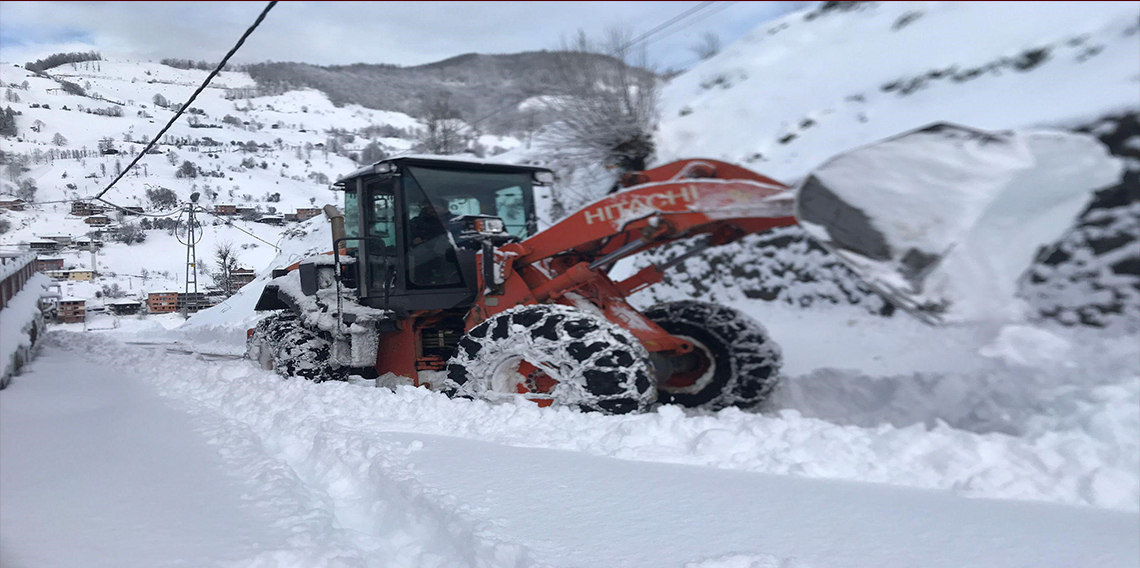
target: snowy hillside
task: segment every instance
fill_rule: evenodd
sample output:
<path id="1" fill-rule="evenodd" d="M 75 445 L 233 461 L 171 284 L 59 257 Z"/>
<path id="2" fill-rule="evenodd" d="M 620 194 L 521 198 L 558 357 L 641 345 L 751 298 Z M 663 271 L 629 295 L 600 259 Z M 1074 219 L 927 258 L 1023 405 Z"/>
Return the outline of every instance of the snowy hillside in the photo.
<path id="1" fill-rule="evenodd" d="M 311 89 L 290 91 L 274 96 L 255 96 L 254 81 L 244 73 L 222 72 L 159 143 L 106 197 L 118 206 L 143 208 L 148 214 L 162 214 L 175 209 L 171 204 L 148 200 L 147 190 L 169 189 L 183 202 L 194 192 L 202 193 L 201 204 L 209 211 L 220 203 L 253 209 L 253 213 L 228 217 L 206 216 L 204 236 L 198 247 L 200 289 L 215 284 L 205 272 L 215 269 L 212 254 L 218 243 L 234 243 L 239 266 L 260 271 L 277 255 L 274 245 L 287 228 L 255 222 L 256 216 L 290 214 L 298 209 L 340 202 L 340 195 L 329 190 L 329 182 L 358 166 L 349 156 L 367 150 L 374 159 L 411 149 L 420 122 L 404 114 L 349 105 L 335 107 L 323 93 Z M 205 71 L 145 62 L 113 61 L 82 61 L 48 69 L 46 78 L 7 61 L 0 66 L 4 103 L 15 115 L 16 135 L 3 137 L 4 174 L 0 184 L 0 200 L 31 196 L 36 204 L 23 211 L 0 211 L 7 230 L 0 235 L 0 246 L 10 249 L 48 235 L 85 236 L 93 231 L 82 216 L 71 215 L 71 201 L 89 198 L 105 187 L 138 153 L 207 75 Z M 64 259 L 64 269 L 88 269 L 95 263 L 100 275 L 97 282 L 65 282 L 63 295 L 92 299 L 113 284 L 132 297 L 151 290 L 184 289 L 185 249 L 163 224 L 161 230 L 149 228 L 176 219 L 143 219 L 111 213 L 112 231 L 129 226 L 144 228 L 144 242 L 119 243 L 112 232 L 101 237 L 105 244 L 96 259 L 89 252 L 70 248 L 48 255 Z M 512 139 L 486 135 L 481 141 L 490 148 L 518 144 Z"/>
<path id="2" fill-rule="evenodd" d="M 763 25 L 716 56 L 670 82 L 663 92 L 661 129 L 658 138 L 660 162 L 697 155 L 746 164 L 780 180 L 792 181 L 837 152 L 933 122 L 951 121 L 986 129 L 1083 124 L 1102 116 L 1137 107 L 1140 84 L 1140 7 L 1135 3 L 1054 3 L 852 2 L 800 11 Z"/>
<path id="3" fill-rule="evenodd" d="M 1135 3 L 851 3 L 817 5 L 762 25 L 723 52 L 673 80 L 664 88 L 661 125 L 657 136 L 659 164 L 682 157 L 708 156 L 738 163 L 792 184 L 834 154 L 930 123 L 948 121 L 986 129 L 1049 127 L 1090 131 L 1126 162 L 1127 170 L 1121 184 L 1103 191 L 1057 245 L 1061 252 L 1046 251 L 1021 290 L 1039 314 L 1070 324 L 1102 325 L 1122 314 L 1135 321 L 1140 305 L 1139 224 L 1140 129 L 1136 128 L 1140 101 L 1140 6 Z M 736 300 L 778 300 L 799 305 L 821 301 L 861 304 L 874 313 L 889 313 L 892 309 L 797 229 L 787 229 L 708 253 L 670 278 L 680 293 Z"/>

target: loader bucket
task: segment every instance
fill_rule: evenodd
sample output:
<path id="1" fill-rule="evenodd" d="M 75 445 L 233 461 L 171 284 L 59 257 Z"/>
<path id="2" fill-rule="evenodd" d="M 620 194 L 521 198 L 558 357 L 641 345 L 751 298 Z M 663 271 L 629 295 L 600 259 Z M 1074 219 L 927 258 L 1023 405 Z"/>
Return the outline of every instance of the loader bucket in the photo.
<path id="1" fill-rule="evenodd" d="M 1017 282 L 1042 247 L 1054 242 L 1072 225 L 1095 191 L 1119 182 L 1123 166 L 1093 136 L 1053 131 L 988 132 L 942 122 L 837 155 L 811 172 L 798 187 L 797 218 L 806 231 L 856 271 L 864 280 L 899 306 L 928 323 L 1020 319 L 1024 307 L 1016 297 Z"/>

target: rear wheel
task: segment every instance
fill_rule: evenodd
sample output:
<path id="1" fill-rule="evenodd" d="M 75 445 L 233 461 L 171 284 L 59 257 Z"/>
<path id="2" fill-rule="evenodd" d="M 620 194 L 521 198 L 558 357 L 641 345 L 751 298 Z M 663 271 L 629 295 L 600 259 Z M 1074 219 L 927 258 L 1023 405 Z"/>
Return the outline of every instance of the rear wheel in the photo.
<path id="1" fill-rule="evenodd" d="M 247 357 L 256 362 L 264 369 L 273 370 L 285 377 L 299 377 L 316 382 L 323 382 L 329 380 L 344 380 L 345 374 L 338 369 L 333 368 L 330 361 L 331 347 L 330 343 L 316 332 L 305 327 L 295 315 L 288 313 L 276 313 L 258 322 L 247 341 Z"/>
<path id="2" fill-rule="evenodd" d="M 675 375 L 658 386 L 660 401 L 688 407 L 716 410 L 728 407 L 753 408 L 765 402 L 778 383 L 782 359 L 780 350 L 761 324 L 738 310 L 715 304 L 686 300 L 659 304 L 644 311 L 645 315 L 668 332 L 691 342 L 696 350 L 695 356 L 703 363 L 694 372 Z"/>
<path id="3" fill-rule="evenodd" d="M 471 330 L 461 339 L 448 367 L 447 391 L 460 396 L 489 399 L 501 399 L 520 394 L 542 406 L 552 405 L 573 406 L 585 410 L 616 414 L 644 411 L 654 402 L 656 395 L 645 349 L 630 333 L 603 318 L 567 306 L 545 304 L 516 307 L 496 315 Z"/>

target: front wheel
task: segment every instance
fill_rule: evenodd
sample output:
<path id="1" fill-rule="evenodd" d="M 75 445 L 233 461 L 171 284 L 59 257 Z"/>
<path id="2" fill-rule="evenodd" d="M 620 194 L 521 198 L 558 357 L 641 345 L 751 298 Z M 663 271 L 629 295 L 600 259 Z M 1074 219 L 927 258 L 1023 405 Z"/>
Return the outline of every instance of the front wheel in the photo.
<path id="1" fill-rule="evenodd" d="M 612 414 L 620 414 L 644 411 L 655 401 L 656 393 L 645 349 L 630 333 L 605 319 L 568 306 L 547 304 L 516 307 L 495 315 L 472 329 L 461 339 L 448 367 L 447 391 L 456 395 L 494 400 L 521 394 L 542 406 L 559 405 Z"/>
<path id="2" fill-rule="evenodd" d="M 780 350 L 761 324 L 738 310 L 720 305 L 696 301 L 684 300 L 655 305 L 644 312 L 646 316 L 671 334 L 692 342 L 702 365 L 691 374 L 676 375 L 658 386 L 660 401 L 688 407 L 717 410 L 732 406 L 743 408 L 755 408 L 767 400 L 778 383 L 782 359 Z"/>
<path id="3" fill-rule="evenodd" d="M 273 370 L 283 377 L 299 377 L 316 382 L 345 379 L 344 373 L 333 367 L 330 360 L 331 352 L 331 344 L 316 332 L 305 327 L 297 317 L 290 313 L 276 313 L 259 321 L 247 339 L 247 357 L 256 362 L 262 369 Z"/>

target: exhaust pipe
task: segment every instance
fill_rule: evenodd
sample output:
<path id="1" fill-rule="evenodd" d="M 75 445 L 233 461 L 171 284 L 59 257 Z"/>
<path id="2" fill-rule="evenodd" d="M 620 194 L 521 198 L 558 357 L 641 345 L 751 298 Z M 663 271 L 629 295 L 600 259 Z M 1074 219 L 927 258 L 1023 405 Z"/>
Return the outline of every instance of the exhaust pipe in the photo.
<path id="1" fill-rule="evenodd" d="M 331 223 L 331 229 L 334 247 L 336 249 L 337 243 L 346 237 L 345 223 L 344 214 L 338 208 L 331 204 L 326 204 L 323 208 L 324 213 Z"/>

